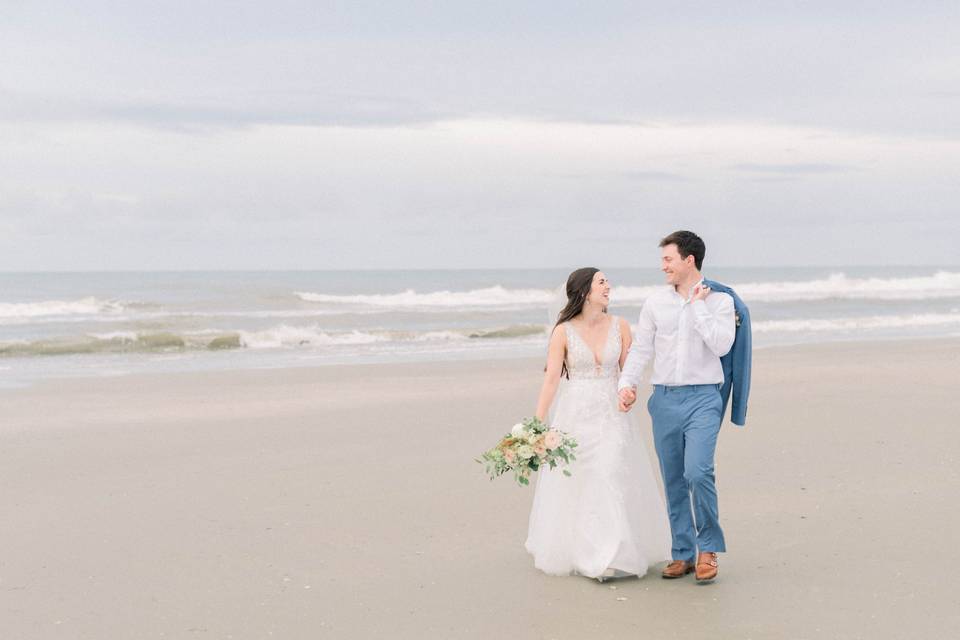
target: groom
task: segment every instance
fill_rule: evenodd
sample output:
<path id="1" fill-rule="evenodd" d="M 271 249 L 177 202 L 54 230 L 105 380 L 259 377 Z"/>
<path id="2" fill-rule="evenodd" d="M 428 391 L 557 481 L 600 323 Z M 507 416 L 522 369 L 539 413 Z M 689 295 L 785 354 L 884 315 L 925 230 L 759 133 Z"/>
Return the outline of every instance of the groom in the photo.
<path id="1" fill-rule="evenodd" d="M 698 582 L 711 582 L 718 574 L 717 553 L 725 551 L 724 537 L 719 523 L 714 468 L 714 455 L 725 403 L 719 390 L 725 379 L 720 359 L 733 347 L 736 328 L 734 302 L 729 294 L 710 291 L 700 273 L 705 253 L 705 243 L 691 231 L 677 231 L 663 238 L 661 266 L 669 286 L 650 295 L 642 307 L 636 334 L 619 381 L 620 410 L 628 412 L 636 400 L 636 389 L 644 369 L 652 356 L 654 362 L 652 378 L 653 392 L 647 404 L 653 422 L 653 434 L 665 488 L 672 535 L 672 562 L 662 571 L 663 578 L 680 578 L 693 571 Z"/>

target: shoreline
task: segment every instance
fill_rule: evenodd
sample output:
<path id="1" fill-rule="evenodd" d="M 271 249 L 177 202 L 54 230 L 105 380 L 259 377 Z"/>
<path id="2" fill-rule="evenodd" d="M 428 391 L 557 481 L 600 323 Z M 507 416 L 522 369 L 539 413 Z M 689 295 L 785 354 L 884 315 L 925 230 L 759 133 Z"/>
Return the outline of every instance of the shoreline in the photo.
<path id="1" fill-rule="evenodd" d="M 533 356 L 482 357 L 489 355 L 478 353 L 476 357 L 344 363 L 338 362 L 320 362 L 310 365 L 243 366 L 231 368 L 181 369 L 162 371 L 142 371 L 102 374 L 52 376 L 9 387 L 0 386 L 0 397 L 52 384 L 59 385 L 94 381 L 166 379 L 170 377 L 250 375 L 254 376 L 267 372 L 300 372 L 303 376 L 315 371 L 321 381 L 344 372 L 373 371 L 386 368 L 398 368 L 402 370 L 418 370 L 424 367 L 456 367 L 466 364 L 486 367 L 513 364 L 526 364 L 538 362 L 541 358 Z M 799 351 L 812 351 L 836 348 L 843 350 L 882 345 L 893 349 L 906 347 L 927 345 L 934 341 L 943 344 L 960 344 L 960 335 L 944 336 L 925 336 L 905 338 L 867 338 L 856 340 L 831 340 L 816 342 L 805 342 L 753 347 L 754 354 Z M 0 366 L 0 375 L 11 372 L 12 368 Z M 341 373 L 333 374 L 334 369 Z"/>
<path id="2" fill-rule="evenodd" d="M 490 357 L 489 353 L 464 353 L 459 355 L 466 357 L 434 359 L 374 360 L 367 362 L 318 362 L 294 365 L 284 363 L 249 366 L 217 366 L 156 371 L 122 371 L 107 373 L 92 370 L 88 373 L 83 373 L 31 378 L 23 381 L 14 380 L 8 385 L 4 385 L 3 376 L 14 371 L 0 359 L 0 395 L 33 389 L 40 385 L 55 384 L 68 384 L 73 381 L 151 378 L 157 377 L 226 375 L 243 372 L 348 370 L 355 368 L 363 368 L 369 371 L 385 367 L 414 368 L 433 365 L 442 366 L 456 366 L 460 364 L 528 362 L 538 361 L 539 357 L 507 355 Z M 753 345 L 754 354 L 781 351 L 802 351 L 822 349 L 833 347 L 892 347 L 924 344 L 934 341 L 945 343 L 960 343 L 960 335 L 932 336 L 839 339 L 760 346 Z M 55 356 L 34 356 L 38 358 L 59 357 Z M 232 353 L 246 353 L 241 350 Z"/>

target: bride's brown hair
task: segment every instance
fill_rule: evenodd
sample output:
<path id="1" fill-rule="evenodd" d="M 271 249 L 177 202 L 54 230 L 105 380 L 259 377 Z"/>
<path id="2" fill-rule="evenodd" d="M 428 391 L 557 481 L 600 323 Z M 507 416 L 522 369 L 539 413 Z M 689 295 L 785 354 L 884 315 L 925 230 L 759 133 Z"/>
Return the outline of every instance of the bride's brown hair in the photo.
<path id="1" fill-rule="evenodd" d="M 581 313 L 587 297 L 591 290 L 594 276 L 600 270 L 593 267 L 585 267 L 573 271 L 568 277 L 566 284 L 567 305 L 559 312 L 554 328 L 575 317 Z M 567 366 L 565 353 L 561 373 L 569 379 L 569 372 Z M 605 307 L 602 312 L 608 312 Z"/>

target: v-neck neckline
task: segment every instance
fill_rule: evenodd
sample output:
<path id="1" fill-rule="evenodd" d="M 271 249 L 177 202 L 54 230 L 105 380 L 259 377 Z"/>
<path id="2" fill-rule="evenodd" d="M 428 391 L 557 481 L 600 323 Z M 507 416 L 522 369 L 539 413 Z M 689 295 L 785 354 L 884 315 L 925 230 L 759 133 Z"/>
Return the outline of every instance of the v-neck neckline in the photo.
<path id="1" fill-rule="evenodd" d="M 591 353 L 596 367 L 601 367 L 603 363 L 603 359 L 610 336 L 614 321 L 613 317 L 611 317 L 606 335 L 601 348 L 602 350 L 600 359 L 597 358 L 596 353 L 588 342 L 584 339 L 575 325 L 569 321 L 568 322 L 576 335 Z"/>

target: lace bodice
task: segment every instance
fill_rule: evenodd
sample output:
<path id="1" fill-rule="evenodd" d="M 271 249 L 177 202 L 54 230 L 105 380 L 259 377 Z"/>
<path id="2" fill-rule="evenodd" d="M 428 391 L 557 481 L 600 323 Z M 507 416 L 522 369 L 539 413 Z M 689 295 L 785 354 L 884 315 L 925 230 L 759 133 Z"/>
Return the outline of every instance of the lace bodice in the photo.
<path id="1" fill-rule="evenodd" d="M 598 365 L 595 356 L 590 347 L 581 337 L 575 327 L 571 325 L 569 321 L 563 324 L 567 339 L 567 366 L 571 380 L 580 379 L 596 379 L 617 378 L 619 374 L 619 360 L 621 352 L 621 338 L 618 319 L 612 316 L 608 334 L 600 353 L 600 364 Z"/>

